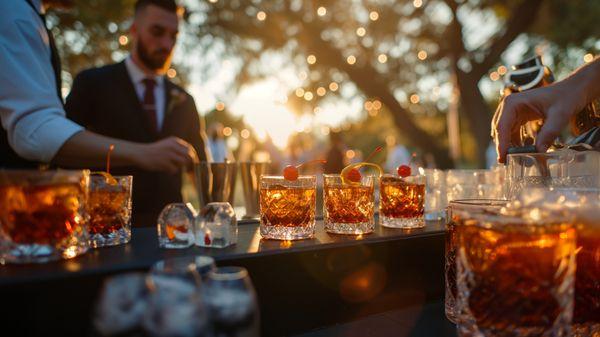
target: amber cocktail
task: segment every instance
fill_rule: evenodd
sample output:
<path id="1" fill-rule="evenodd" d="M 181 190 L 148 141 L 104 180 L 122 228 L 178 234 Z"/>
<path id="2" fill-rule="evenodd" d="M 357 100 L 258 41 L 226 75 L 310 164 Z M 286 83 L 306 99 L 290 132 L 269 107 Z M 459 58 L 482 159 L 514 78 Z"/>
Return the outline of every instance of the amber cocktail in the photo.
<path id="1" fill-rule="evenodd" d="M 374 176 L 361 176 L 360 182 L 344 182 L 340 175 L 332 175 L 326 174 L 324 177 L 324 188 L 323 192 L 324 204 L 324 218 L 325 228 L 327 232 L 338 234 L 362 234 L 371 233 L 374 229 Z"/>
<path id="2" fill-rule="evenodd" d="M 129 242 L 131 237 L 131 226 L 130 222 L 131 212 L 131 198 L 132 176 L 119 176 L 97 175 L 93 174 L 90 178 L 90 189 L 87 207 L 89 218 L 90 241 L 92 248 L 116 245 Z"/>
<path id="3" fill-rule="evenodd" d="M 450 202 L 447 209 L 446 224 L 445 249 L 445 309 L 446 317 L 455 324 L 459 321 L 456 310 L 456 297 L 457 293 L 456 276 L 456 256 L 458 232 L 465 219 L 469 218 L 471 214 L 498 214 L 501 207 L 505 206 L 508 202 L 507 200 L 493 199 L 465 199 L 463 200 L 455 200 Z"/>
<path id="4" fill-rule="evenodd" d="M 0 171 L 0 262 L 19 263 L 36 263 L 74 257 L 87 251 L 89 247 L 87 228 L 85 224 L 84 209 L 89 177 L 87 171 L 35 171 Z"/>
<path id="5" fill-rule="evenodd" d="M 382 225 L 386 227 L 397 228 L 420 228 L 425 226 L 424 217 L 425 183 L 425 176 L 413 176 L 401 177 L 390 175 L 385 175 L 381 178 L 380 187 L 380 220 Z"/>
<path id="6" fill-rule="evenodd" d="M 577 254 L 577 267 L 575 289 L 575 303 L 573 320 L 575 337 L 593 337 L 600 336 L 600 203 L 577 210 L 578 221 L 577 246 L 579 250 Z"/>
<path id="7" fill-rule="evenodd" d="M 473 214 L 470 219 L 465 219 L 458 232 L 457 269 L 457 302 L 459 313 L 459 335 L 489 337 L 569 336 L 572 316 L 575 269 L 575 253 L 576 233 L 572 223 L 555 215 L 544 215 L 539 209 L 531 211 L 531 216 L 483 215 Z"/>
<path id="8" fill-rule="evenodd" d="M 312 175 L 310 176 L 299 176 L 295 181 L 287 180 L 282 176 L 261 176 L 260 183 L 260 196 L 259 200 L 260 208 L 260 217 L 261 221 L 260 230 L 261 236 L 268 239 L 291 240 L 310 238 L 314 236 L 315 228 L 316 186 L 316 176 Z"/>

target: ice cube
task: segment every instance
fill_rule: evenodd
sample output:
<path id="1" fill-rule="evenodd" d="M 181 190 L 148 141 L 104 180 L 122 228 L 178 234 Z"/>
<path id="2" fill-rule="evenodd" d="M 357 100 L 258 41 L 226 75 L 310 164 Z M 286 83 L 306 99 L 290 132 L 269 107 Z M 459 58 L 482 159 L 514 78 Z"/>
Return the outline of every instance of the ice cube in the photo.
<path id="1" fill-rule="evenodd" d="M 196 215 L 196 212 L 191 204 L 177 203 L 173 203 L 166 206 L 162 211 L 159 216 L 157 223 L 159 246 L 162 248 L 186 248 L 191 246 L 194 241 L 194 237 L 193 228 Z"/>
<path id="2" fill-rule="evenodd" d="M 234 211 L 230 204 L 226 202 L 214 202 L 206 205 L 201 211 L 196 220 L 195 229 L 195 245 L 203 247 L 210 247 L 223 248 L 237 243 L 238 230 L 236 216 Z"/>

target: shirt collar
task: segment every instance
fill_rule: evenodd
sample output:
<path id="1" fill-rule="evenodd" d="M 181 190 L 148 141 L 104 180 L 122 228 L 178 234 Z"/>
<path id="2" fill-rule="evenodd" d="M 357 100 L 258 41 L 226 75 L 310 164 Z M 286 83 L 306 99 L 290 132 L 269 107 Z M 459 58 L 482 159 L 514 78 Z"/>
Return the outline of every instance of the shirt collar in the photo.
<path id="1" fill-rule="evenodd" d="M 140 68 L 136 65 L 131 56 L 130 56 L 125 59 L 125 64 L 130 77 L 135 84 L 141 83 L 144 79 L 149 78 Z M 158 86 L 162 86 L 164 82 L 164 76 L 160 75 L 155 75 L 154 78 Z"/>

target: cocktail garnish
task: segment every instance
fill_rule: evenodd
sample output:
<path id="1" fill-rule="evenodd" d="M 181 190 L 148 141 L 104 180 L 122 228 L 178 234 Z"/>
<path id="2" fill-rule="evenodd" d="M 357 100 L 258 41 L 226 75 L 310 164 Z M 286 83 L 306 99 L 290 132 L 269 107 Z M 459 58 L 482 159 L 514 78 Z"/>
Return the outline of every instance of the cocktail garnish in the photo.
<path id="1" fill-rule="evenodd" d="M 98 171 L 92 172 L 89 174 L 94 175 L 100 175 L 104 177 L 106 181 L 107 184 L 112 185 L 116 185 L 117 183 L 116 179 L 110 174 L 110 160 L 111 154 L 114 149 L 114 145 L 112 144 L 111 144 L 108 151 L 107 156 L 106 172 Z"/>
<path id="2" fill-rule="evenodd" d="M 411 175 L 411 169 L 409 166 L 405 165 L 401 165 L 397 168 L 397 172 L 399 176 L 403 178 Z"/>
<path id="3" fill-rule="evenodd" d="M 362 177 L 359 170 L 360 167 L 367 166 L 375 167 L 379 172 L 379 176 L 383 175 L 383 170 L 378 164 L 368 163 L 368 160 L 372 158 L 376 154 L 384 148 L 382 146 L 378 146 L 365 160 L 365 161 L 349 165 L 342 170 L 341 175 L 343 183 L 354 184 L 359 184 Z"/>
<path id="4" fill-rule="evenodd" d="M 319 163 L 323 164 L 327 161 L 323 159 L 318 159 L 316 160 L 309 161 L 295 166 L 291 165 L 288 165 L 284 168 L 283 173 L 284 178 L 289 181 L 294 181 L 298 179 L 299 175 L 298 169 L 303 166 L 314 163 Z"/>

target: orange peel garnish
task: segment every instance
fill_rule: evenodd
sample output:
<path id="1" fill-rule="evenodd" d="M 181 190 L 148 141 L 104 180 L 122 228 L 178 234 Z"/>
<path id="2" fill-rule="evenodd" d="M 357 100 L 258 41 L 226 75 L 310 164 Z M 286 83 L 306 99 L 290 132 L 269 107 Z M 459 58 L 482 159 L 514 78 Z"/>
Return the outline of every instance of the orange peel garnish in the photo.
<path id="1" fill-rule="evenodd" d="M 103 171 L 94 171 L 96 172 L 91 172 L 90 175 L 100 175 L 104 177 L 106 181 L 107 184 L 112 185 L 117 185 L 118 182 L 117 181 L 111 174 Z"/>
<path id="2" fill-rule="evenodd" d="M 347 166 L 342 170 L 340 176 L 341 174 L 342 183 L 345 184 L 356 185 L 360 185 L 360 181 L 354 181 L 348 178 L 349 172 L 354 169 L 358 169 L 362 167 L 371 167 L 375 168 L 378 172 L 379 173 L 378 177 L 381 177 L 384 173 L 382 168 L 378 165 L 373 163 L 365 162 L 361 162 L 357 163 L 351 164 Z"/>

